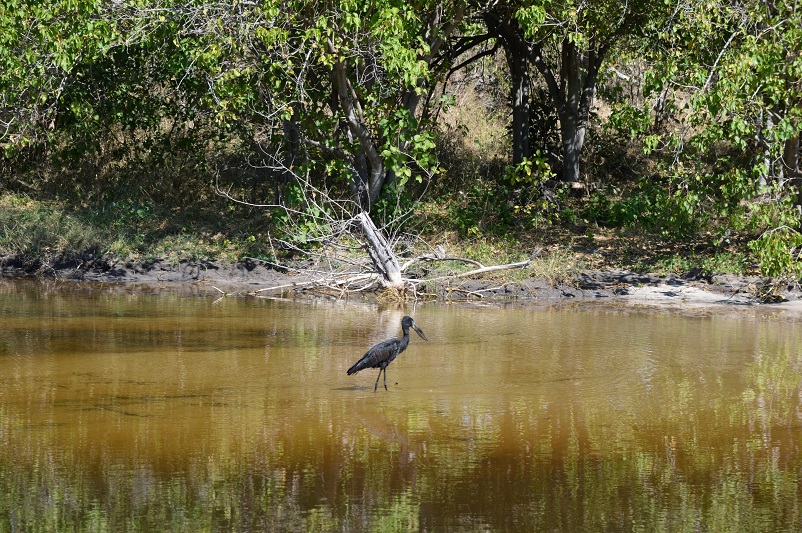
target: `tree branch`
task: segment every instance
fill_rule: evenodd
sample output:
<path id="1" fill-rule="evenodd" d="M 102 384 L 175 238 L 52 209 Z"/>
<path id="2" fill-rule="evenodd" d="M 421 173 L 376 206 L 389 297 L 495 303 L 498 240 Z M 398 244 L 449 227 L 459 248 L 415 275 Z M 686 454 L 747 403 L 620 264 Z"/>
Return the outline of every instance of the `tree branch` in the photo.
<path id="1" fill-rule="evenodd" d="M 477 261 L 465 258 L 455 257 L 439 257 L 434 255 L 428 254 L 411 259 L 403 264 L 400 268 L 401 272 L 405 271 L 412 265 L 420 261 L 456 261 L 469 263 L 484 269 L 484 265 Z"/>
<path id="2" fill-rule="evenodd" d="M 503 265 L 489 266 L 478 268 L 467 272 L 427 279 L 421 279 L 407 280 L 409 283 L 418 284 L 449 279 L 456 279 L 490 272 L 527 267 L 531 264 L 531 260 L 527 260 L 520 262 L 507 264 Z"/>

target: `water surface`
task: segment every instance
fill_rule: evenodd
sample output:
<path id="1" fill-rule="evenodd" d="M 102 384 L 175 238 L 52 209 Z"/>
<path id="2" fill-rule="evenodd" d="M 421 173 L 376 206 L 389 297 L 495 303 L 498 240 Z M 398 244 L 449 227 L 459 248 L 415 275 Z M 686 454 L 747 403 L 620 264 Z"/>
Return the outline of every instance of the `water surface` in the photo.
<path id="1" fill-rule="evenodd" d="M 0 284 L 0 531 L 299 531 L 489 530 L 548 531 L 794 531 L 802 528 L 802 401 L 799 321 L 769 315 L 707 312 L 688 315 L 621 308 L 514 307 L 485 308 L 438 305 L 386 309 L 363 303 L 142 295 L 6 282 Z M 400 317 L 411 313 L 430 341 L 413 336 L 409 349 L 388 368 L 388 391 L 373 392 L 377 369 L 347 376 L 344 371 L 374 343 L 399 334 Z"/>

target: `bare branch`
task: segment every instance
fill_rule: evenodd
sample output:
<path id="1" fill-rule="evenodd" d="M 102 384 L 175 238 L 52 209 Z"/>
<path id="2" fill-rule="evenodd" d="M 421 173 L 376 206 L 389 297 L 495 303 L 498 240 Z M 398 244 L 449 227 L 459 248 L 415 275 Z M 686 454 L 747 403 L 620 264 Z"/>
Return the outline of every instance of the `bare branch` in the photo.
<path id="1" fill-rule="evenodd" d="M 480 268 L 466 272 L 445 276 L 435 277 L 437 278 L 421 279 L 407 280 L 409 283 L 418 284 L 437 281 L 467 277 L 497 271 L 528 267 L 532 260 L 527 260 L 520 262 L 502 265 L 490 266 Z"/>
<path id="2" fill-rule="evenodd" d="M 479 262 L 470 259 L 457 257 L 440 257 L 428 254 L 411 259 L 405 263 L 401 267 L 402 272 L 406 271 L 410 266 L 420 261 L 449 261 L 464 262 L 472 264 L 480 268 L 484 268 L 485 266 Z"/>

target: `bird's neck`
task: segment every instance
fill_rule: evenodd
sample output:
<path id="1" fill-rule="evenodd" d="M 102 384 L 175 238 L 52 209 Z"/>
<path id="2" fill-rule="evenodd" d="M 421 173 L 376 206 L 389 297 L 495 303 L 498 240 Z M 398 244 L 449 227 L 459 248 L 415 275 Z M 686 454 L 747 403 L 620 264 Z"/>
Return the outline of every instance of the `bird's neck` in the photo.
<path id="1" fill-rule="evenodd" d="M 409 330 L 410 329 L 407 328 L 403 329 L 403 335 L 401 339 L 400 340 L 401 349 L 403 350 L 408 345 L 410 337 L 409 334 Z"/>

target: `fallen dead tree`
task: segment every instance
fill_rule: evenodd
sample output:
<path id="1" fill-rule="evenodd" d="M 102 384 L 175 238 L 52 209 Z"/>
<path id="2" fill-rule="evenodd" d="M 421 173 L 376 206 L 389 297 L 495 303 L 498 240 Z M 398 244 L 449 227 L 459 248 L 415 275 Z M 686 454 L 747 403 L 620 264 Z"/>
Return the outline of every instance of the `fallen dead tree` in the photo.
<path id="1" fill-rule="evenodd" d="M 291 290 L 326 290 L 345 293 L 350 292 L 362 292 L 387 288 L 393 288 L 413 295 L 417 293 L 417 288 L 421 285 L 433 282 L 440 282 L 485 274 L 490 272 L 528 267 L 532 260 L 499 265 L 485 266 L 470 271 L 429 278 L 411 278 L 403 277 L 403 271 L 399 271 L 401 275 L 399 284 L 391 284 L 376 272 L 369 272 L 358 274 L 342 274 L 332 273 L 331 275 L 317 276 L 295 282 L 266 287 L 253 291 L 252 294 L 256 295 L 273 291 L 280 292 Z M 453 261 L 457 258 L 443 259 Z"/>
<path id="2" fill-rule="evenodd" d="M 465 258 L 433 254 L 426 254 L 409 259 L 401 265 L 384 233 L 376 227 L 367 214 L 361 213 L 354 218 L 366 235 L 363 246 L 371 260 L 372 269 L 363 264 L 360 272 L 347 268 L 343 271 L 332 270 L 328 272 L 313 270 L 306 271 L 295 269 L 301 279 L 296 282 L 267 287 L 252 292 L 256 295 L 271 292 L 281 292 L 291 290 L 322 290 L 343 293 L 372 291 L 386 289 L 393 289 L 406 296 L 417 297 L 419 287 L 433 282 L 440 283 L 463 278 L 480 276 L 487 273 L 528 267 L 539 250 L 523 261 L 498 265 L 485 266 L 479 262 Z M 477 266 L 472 270 L 431 277 L 412 277 L 406 275 L 412 266 L 424 262 L 462 262 Z"/>
<path id="3" fill-rule="evenodd" d="M 388 235 L 386 227 L 377 227 L 370 215 L 353 201 L 334 201 L 324 191 L 317 189 L 308 181 L 303 181 L 303 189 L 308 192 L 305 205 L 293 208 L 278 204 L 257 204 L 234 197 L 230 191 L 217 187 L 217 193 L 234 202 L 252 207 L 280 209 L 287 213 L 288 227 L 284 233 L 292 234 L 293 227 L 316 227 L 312 236 L 305 235 L 306 246 L 302 247 L 288 239 L 275 239 L 276 246 L 307 259 L 301 267 L 298 261 L 289 264 L 259 260 L 275 268 L 291 272 L 298 280 L 254 290 L 251 294 L 260 295 L 293 291 L 322 291 L 344 295 L 358 292 L 391 290 L 406 298 L 417 298 L 420 288 L 431 282 L 444 283 L 450 280 L 482 275 L 503 270 L 526 268 L 536 253 L 525 261 L 487 266 L 470 259 L 446 255 L 442 249 L 408 259 L 402 265 L 395 250 L 398 240 Z M 425 262 L 460 262 L 476 266 L 472 270 L 430 277 L 411 274 L 412 267 Z"/>

